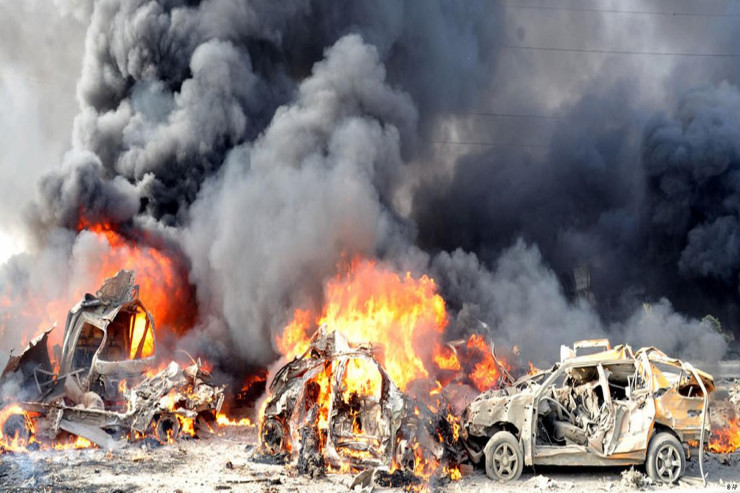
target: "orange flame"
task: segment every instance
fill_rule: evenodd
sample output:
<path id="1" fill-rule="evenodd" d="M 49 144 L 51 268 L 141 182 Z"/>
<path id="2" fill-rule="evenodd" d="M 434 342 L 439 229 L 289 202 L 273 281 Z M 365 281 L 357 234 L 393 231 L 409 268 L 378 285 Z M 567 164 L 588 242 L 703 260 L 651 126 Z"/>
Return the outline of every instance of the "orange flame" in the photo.
<path id="1" fill-rule="evenodd" d="M 231 419 L 223 413 L 219 412 L 216 416 L 216 421 L 218 426 L 221 427 L 231 426 L 238 427 L 253 427 L 255 426 L 249 418 L 244 418 L 237 420 L 233 420 Z"/>
<path id="2" fill-rule="evenodd" d="M 345 402 L 349 402 L 351 395 L 355 393 L 358 397 L 373 396 L 380 396 L 381 386 L 382 382 L 380 374 L 371 362 L 363 358 L 354 358 L 348 361 L 343 380 L 345 387 L 342 397 Z"/>
<path id="3" fill-rule="evenodd" d="M 442 346 L 442 348 L 434 357 L 434 361 L 441 370 L 447 370 L 458 371 L 462 368 L 456 354 L 447 346 Z"/>
<path id="4" fill-rule="evenodd" d="M 30 418 L 23 408 L 17 404 L 13 404 L 0 411 L 0 450 L 19 451 L 26 450 L 27 445 L 35 441 L 33 424 Z M 25 422 L 25 426 L 29 427 L 30 437 L 28 440 L 24 440 L 20 433 L 16 432 L 13 436 L 8 436 L 4 435 L 3 431 L 6 421 L 13 416 L 20 416 Z"/>
<path id="5" fill-rule="evenodd" d="M 121 269 L 132 269 L 136 271 L 136 282 L 140 288 L 140 298 L 152 315 L 159 327 L 170 327 L 180 334 L 187 328 L 180 325 L 183 306 L 188 306 L 186 290 L 173 259 L 154 247 L 130 241 L 118 232 L 113 225 L 106 223 L 91 224 L 83 218 L 78 225 L 78 232 L 86 231 L 97 236 L 102 241 L 106 241 L 111 248 L 108 255 L 90 259 L 89 272 L 97 281 L 96 286 L 101 285 L 105 279 L 114 275 Z"/>
<path id="6" fill-rule="evenodd" d="M 41 449 L 67 450 L 93 447 L 96 446 L 83 437 L 73 437 L 69 440 L 56 442 L 50 445 L 37 442 L 35 434 L 34 416 L 28 413 L 18 404 L 11 404 L 0 411 L 0 451 L 25 452 L 29 450 L 28 445 L 35 444 Z M 27 440 L 17 432 L 12 436 L 4 436 L 2 431 L 6 421 L 12 416 L 21 416 L 28 428 L 30 435 Z"/>
<path id="7" fill-rule="evenodd" d="M 349 265 L 347 272 L 328 282 L 325 292 L 327 300 L 321 316 L 317 321 L 317 325 L 326 324 L 331 329 L 338 330 L 351 342 L 371 342 L 381 345 L 385 351 L 384 367 L 396 385 L 403 390 L 411 381 L 430 376 L 424 361 L 432 359 L 434 350 L 440 351 L 440 339 L 447 324 L 447 319 L 444 301 L 438 293 L 435 282 L 426 276 L 414 279 L 409 271 L 403 277 L 376 262 L 357 258 Z M 293 319 L 276 339 L 278 349 L 286 358 L 291 359 L 303 353 L 307 349 L 313 327 L 311 312 L 296 309 Z"/>
<path id="8" fill-rule="evenodd" d="M 477 334 L 473 334 L 466 343 L 466 351 L 469 355 L 473 355 L 479 360 L 469 377 L 478 390 L 483 391 L 493 388 L 497 383 L 501 375 L 500 370 L 494 359 L 490 348 L 483 338 L 483 337 Z M 501 360 L 498 362 L 503 365 L 508 371 L 510 369 L 505 361 Z"/>
<path id="9" fill-rule="evenodd" d="M 727 425 L 719 429 L 713 429 L 707 447 L 711 452 L 718 453 L 732 453 L 740 448 L 740 418 L 735 417 L 727 420 Z"/>

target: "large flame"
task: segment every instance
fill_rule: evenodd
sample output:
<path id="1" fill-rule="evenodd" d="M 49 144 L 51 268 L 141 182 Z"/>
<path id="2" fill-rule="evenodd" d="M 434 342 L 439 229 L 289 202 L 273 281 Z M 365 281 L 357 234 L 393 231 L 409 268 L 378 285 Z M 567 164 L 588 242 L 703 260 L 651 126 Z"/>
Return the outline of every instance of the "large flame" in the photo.
<path id="1" fill-rule="evenodd" d="M 491 349 L 482 336 L 474 334 L 457 351 L 441 342 L 448 322 L 444 301 L 439 294 L 434 280 L 424 275 L 416 278 L 409 272 L 401 275 L 375 261 L 355 258 L 338 276 L 327 283 L 325 291 L 326 303 L 319 317 L 308 310 L 295 310 L 293 319 L 276 338 L 277 348 L 288 360 L 305 353 L 316 326 L 326 324 L 330 330 L 339 330 L 351 343 L 369 342 L 382 346 L 384 353 L 383 365 L 393 381 L 402 390 L 406 390 L 409 383 L 415 380 L 424 379 L 431 382 L 430 389 L 442 389 L 441 376 L 446 373 L 463 371 L 468 381 L 483 392 L 500 384 L 502 369 L 509 371 L 510 367 L 502 358 L 494 359 Z M 359 387 L 368 382 L 351 382 L 347 385 Z"/>
<path id="2" fill-rule="evenodd" d="M 712 429 L 712 434 L 709 440 L 707 447 L 710 451 L 717 453 L 732 453 L 740 448 L 740 418 L 734 417 L 727 420 L 725 426 L 717 429 Z"/>
<path id="3" fill-rule="evenodd" d="M 178 271 L 178 267 L 173 260 L 161 250 L 142 242 L 130 241 L 116 230 L 114 226 L 108 223 L 90 224 L 81 219 L 78 229 L 97 236 L 102 241 L 107 242 L 110 247 L 109 254 L 90 259 L 88 273 L 94 286 L 101 285 L 105 279 L 114 276 L 120 269 L 136 270 L 136 281 L 140 289 L 140 299 L 151 313 L 158 327 L 167 327 L 180 334 L 188 328 L 181 325 L 183 309 L 188 306 L 187 300 L 188 294 Z"/>
<path id="4" fill-rule="evenodd" d="M 395 384 L 403 390 L 413 380 L 429 377 L 428 367 L 434 353 L 441 351 L 441 338 L 447 323 L 445 304 L 438 292 L 435 282 L 427 276 L 415 278 L 408 272 L 402 276 L 375 261 L 355 259 L 344 273 L 328 282 L 325 293 L 326 301 L 322 315 L 316 319 L 309 311 L 297 310 L 293 320 L 277 339 L 277 347 L 284 356 L 289 359 L 301 354 L 307 349 L 315 325 L 326 324 L 329 328 L 340 331 L 351 342 L 370 342 L 380 345 L 385 352 L 384 367 Z"/>

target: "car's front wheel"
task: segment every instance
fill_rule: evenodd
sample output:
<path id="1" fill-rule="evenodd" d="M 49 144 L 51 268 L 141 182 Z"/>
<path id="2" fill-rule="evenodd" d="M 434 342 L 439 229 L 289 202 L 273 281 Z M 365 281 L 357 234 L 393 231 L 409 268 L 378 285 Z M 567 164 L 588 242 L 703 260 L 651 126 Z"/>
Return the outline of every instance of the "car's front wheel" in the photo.
<path id="1" fill-rule="evenodd" d="M 650 478 L 657 482 L 669 484 L 674 483 L 685 473 L 686 460 L 682 445 L 676 437 L 670 433 L 666 432 L 659 432 L 651 439 L 648 449 L 646 460 L 646 470 Z"/>
<path id="2" fill-rule="evenodd" d="M 507 431 L 499 431 L 490 438 L 484 449 L 486 472 L 489 478 L 504 481 L 510 481 L 518 479 L 521 475 L 523 467 L 523 454 L 520 446 L 515 436 Z"/>

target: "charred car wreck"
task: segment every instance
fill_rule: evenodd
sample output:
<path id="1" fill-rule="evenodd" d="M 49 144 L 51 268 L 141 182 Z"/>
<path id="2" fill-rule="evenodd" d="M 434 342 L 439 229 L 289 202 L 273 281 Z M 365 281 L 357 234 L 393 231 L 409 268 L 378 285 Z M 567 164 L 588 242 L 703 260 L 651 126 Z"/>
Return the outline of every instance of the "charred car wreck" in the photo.
<path id="1" fill-rule="evenodd" d="M 366 470 L 388 475 L 392 471 L 422 476 L 432 473 L 420 461 L 421 457 L 436 465 L 444 464 L 451 456 L 454 445 L 440 438 L 439 427 L 445 425 L 426 406 L 412 400 L 398 388 L 378 361 L 382 359 L 379 348 L 370 344 L 350 344 L 343 335 L 321 326 L 313 338 L 306 352 L 283 367 L 276 373 L 269 387 L 270 395 L 266 403 L 260 433 L 260 449 L 263 455 L 274 458 L 295 459 L 299 472 L 313 475 L 324 471 L 343 472 Z"/>
<path id="2" fill-rule="evenodd" d="M 655 348 L 644 348 L 635 352 L 627 345 L 611 348 L 606 340 L 577 342 L 573 350 L 565 347 L 560 362 L 547 371 L 524 376 L 508 387 L 483 393 L 468 405 L 462 416 L 462 437 L 464 445 L 474 463 L 484 462 L 487 475 L 491 478 L 505 481 L 518 479 L 524 465 L 579 465 L 602 466 L 645 464 L 648 475 L 657 482 L 674 483 L 684 474 L 687 457 L 698 451 L 701 456 L 709 426 L 707 415 L 708 394 L 714 390 L 713 378 L 689 364 L 667 356 Z M 576 355 L 583 349 L 589 350 L 592 354 Z"/>
<path id="3" fill-rule="evenodd" d="M 209 384 L 207 374 L 197 361 L 183 369 L 174 361 L 160 371 L 156 371 L 154 321 L 138 297 L 138 286 L 134 285 L 134 272 L 121 270 L 116 276 L 107 280 L 94 296 L 89 294 L 70 311 L 66 323 L 61 350 L 56 359 L 58 367 L 52 365 L 47 346 L 48 335 L 53 328 L 33 340 L 21 355 L 11 356 L 0 378 L 0 384 L 5 389 L 14 388 L 14 402 L 0 402 L 2 412 L 9 415 L 3 424 L 3 437 L 13 437 L 22 444 L 38 438 L 53 440 L 62 431 L 81 436 L 103 448 L 116 448 L 137 436 L 152 433 L 164 440 L 176 438 L 182 428 L 191 429 L 198 417 L 212 414 L 219 410 L 224 398 L 223 389 Z"/>

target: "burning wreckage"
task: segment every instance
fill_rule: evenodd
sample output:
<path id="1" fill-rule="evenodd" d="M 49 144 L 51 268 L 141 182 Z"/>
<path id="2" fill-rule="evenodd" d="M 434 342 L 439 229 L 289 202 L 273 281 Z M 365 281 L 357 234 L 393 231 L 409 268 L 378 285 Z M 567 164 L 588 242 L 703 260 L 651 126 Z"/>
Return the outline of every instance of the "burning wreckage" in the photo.
<path id="1" fill-rule="evenodd" d="M 0 402 L 1 437 L 4 448 L 24 447 L 39 440 L 54 440 L 62 431 L 82 437 L 103 448 L 114 449 L 139 436 L 152 434 L 164 442 L 172 440 L 182 433 L 192 434 L 199 418 L 210 419 L 220 408 L 224 400 L 223 388 L 210 385 L 207 381 L 209 376 L 198 361 L 183 369 L 174 361 L 157 373 L 155 359 L 155 329 L 152 317 L 139 299 L 133 271 L 120 271 L 115 277 L 107 279 L 94 296 L 89 294 L 70 311 L 66 323 L 61 350 L 52 365 L 46 344 L 51 328 L 32 341 L 19 356 L 11 356 L 0 378 L 4 396 L 12 395 L 14 400 Z"/>
<path id="2" fill-rule="evenodd" d="M 669 357 L 653 347 L 633 351 L 626 344 L 612 349 L 606 340 L 583 341 L 561 351 L 561 361 L 546 371 L 533 371 L 515 381 L 491 351 L 499 378 L 490 382 L 495 388 L 482 393 L 462 392 L 464 403 L 448 388 L 436 389 L 416 400 L 399 389 L 383 366 L 384 347 L 371 343 L 353 344 L 340 333 L 321 325 L 304 351 L 274 374 L 262 410 L 258 459 L 295 463 L 300 473 L 316 476 L 328 472 L 360 472 L 352 485 L 408 486 L 446 478 L 458 479 L 464 463 L 480 464 L 490 478 L 505 481 L 518 479 L 525 465 L 644 465 L 655 482 L 674 483 L 685 473 L 686 459 L 697 452 L 701 460 L 708 430 L 708 396 L 714 389 L 713 377 L 684 362 Z M 31 342 L 21 355 L 11 357 L 0 378 L 3 394 L 14 398 L 0 402 L 0 444 L 6 449 L 28 446 L 36 441 L 53 440 L 63 433 L 80 436 L 103 448 L 114 449 L 133 439 L 150 434 L 169 442 L 182 433 L 192 434 L 200 422 L 213 422 L 224 401 L 224 388 L 213 386 L 199 361 L 183 369 L 176 362 L 156 371 L 154 322 L 139 298 L 132 271 L 122 271 L 106 281 L 94 296 L 89 294 L 68 313 L 61 350 L 56 351 L 53 365 L 46 345 L 51 328 Z"/>
<path id="3" fill-rule="evenodd" d="M 429 478 L 435 472 L 450 470 L 459 458 L 453 432 L 453 424 L 447 420 L 448 410 L 434 412 L 422 403 L 413 401 L 396 386 L 378 360 L 382 360 L 382 348 L 369 344 L 350 344 L 342 334 L 322 326 L 313 337 L 305 353 L 284 366 L 276 373 L 269 387 L 270 396 L 265 405 L 260 435 L 260 448 L 263 455 L 279 460 L 296 459 L 299 472 L 315 475 L 329 472 L 354 472 L 368 469 L 374 477 L 360 474 L 358 481 L 376 481 L 384 486 L 404 484 Z"/>
<path id="4" fill-rule="evenodd" d="M 687 458 L 697 452 L 701 460 L 708 431 L 708 396 L 714 389 L 713 378 L 689 364 L 669 357 L 653 347 L 634 351 L 625 344 L 612 349 L 607 340 L 583 341 L 563 350 L 562 360 L 549 370 L 532 372 L 503 388 L 486 391 L 468 404 L 449 439 L 440 431 L 441 415 L 407 397 L 396 387 L 376 359 L 377 348 L 370 345 L 350 345 L 342 335 L 320 327 L 308 350 L 278 371 L 269 388 L 271 395 L 265 405 L 260 437 L 262 453 L 280 459 L 295 458 L 299 472 L 369 470 L 373 476 L 361 473 L 355 482 L 366 486 L 374 482 L 384 486 L 394 484 L 387 473 L 418 474 L 425 457 L 427 474 L 454 471 L 465 461 L 484 466 L 489 478 L 506 482 L 520 477 L 524 465 L 586 465 L 590 466 L 643 465 L 655 482 L 674 483 L 684 474 Z M 362 378 L 347 378 L 347 372 L 360 369 Z M 386 481 L 379 480 L 378 471 L 386 475 Z M 580 355 L 584 349 L 592 354 Z"/>

